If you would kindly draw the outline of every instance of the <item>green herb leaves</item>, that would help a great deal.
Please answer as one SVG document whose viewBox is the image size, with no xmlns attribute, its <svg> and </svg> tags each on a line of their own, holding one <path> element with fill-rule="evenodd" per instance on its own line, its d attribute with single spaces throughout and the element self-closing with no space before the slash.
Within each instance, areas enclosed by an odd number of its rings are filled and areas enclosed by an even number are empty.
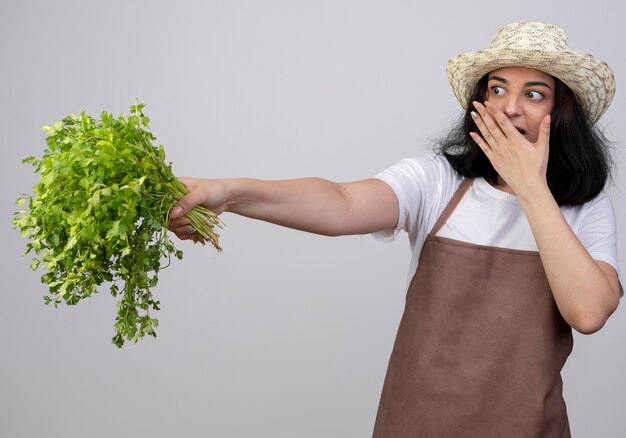
<svg viewBox="0 0 626 438">
<path fill-rule="evenodd" d="M 50 294 L 43 299 L 47 303 L 73 305 L 97 292 L 97 287 L 107 282 L 114 297 L 119 297 L 113 342 L 120 348 L 126 340 L 136 341 L 147 335 L 156 336 L 157 321 L 150 313 L 159 309 L 159 302 L 154 299 L 151 290 L 157 283 L 162 258 L 183 257 L 166 234 L 170 209 L 188 191 L 173 174 L 170 165 L 166 163 L 163 147 L 151 144 L 155 137 L 149 132 L 149 119 L 143 113 L 144 103 L 131 105 L 129 117 L 114 117 L 106 111 L 101 112 L 99 121 L 85 114 L 72 114 L 50 126 L 45 126 L 47 148 L 41 158 L 29 157 L 22 161 L 32 165 L 41 178 L 32 195 L 19 198 L 16 203 L 27 208 L 16 212 L 13 224 L 28 241 L 25 254 L 35 251 L 31 269 L 42 267 L 46 272 L 40 279 L 48 286 Z M 209 242 L 219 251 L 218 236 L 213 229 L 221 224 L 216 214 L 202 207 L 196 207 L 187 215 L 197 232 L 197 243 Z"/>
</svg>

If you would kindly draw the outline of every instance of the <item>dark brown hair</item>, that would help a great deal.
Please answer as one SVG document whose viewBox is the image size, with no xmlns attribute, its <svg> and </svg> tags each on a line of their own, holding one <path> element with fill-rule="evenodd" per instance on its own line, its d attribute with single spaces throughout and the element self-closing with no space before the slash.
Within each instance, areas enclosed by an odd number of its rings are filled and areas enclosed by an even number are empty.
<svg viewBox="0 0 626 438">
<path fill-rule="evenodd" d="M 555 78 L 555 101 L 551 116 L 550 147 L 547 174 L 548 185 L 558 205 L 580 205 L 593 199 L 602 191 L 611 175 L 611 144 L 597 126 L 589 126 L 587 119 L 573 92 L 559 79 Z M 466 177 L 483 177 L 492 184 L 498 184 L 498 175 L 486 156 L 470 136 L 470 131 L 480 133 L 471 116 L 472 107 L 471 102 L 476 101 L 482 102 L 486 99 L 488 75 L 485 75 L 476 85 L 462 118 L 449 133 L 438 141 L 435 148 L 436 152 L 444 156 L 457 173 Z"/>
</svg>

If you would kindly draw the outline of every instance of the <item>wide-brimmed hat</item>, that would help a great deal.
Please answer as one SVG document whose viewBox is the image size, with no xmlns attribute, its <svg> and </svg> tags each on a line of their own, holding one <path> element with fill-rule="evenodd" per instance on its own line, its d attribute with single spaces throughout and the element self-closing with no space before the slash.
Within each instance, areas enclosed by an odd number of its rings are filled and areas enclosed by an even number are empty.
<svg viewBox="0 0 626 438">
<path fill-rule="evenodd" d="M 589 54 L 571 51 L 567 36 L 563 29 L 555 25 L 538 22 L 517 22 L 505 26 L 498 31 L 486 50 L 458 55 L 449 61 L 447 67 L 448 79 L 459 102 L 465 109 L 477 83 L 484 75 L 496 69 L 509 66 L 523 66 L 537 69 L 558 78 L 572 90 L 587 116 L 590 126 L 594 124 L 608 108 L 615 93 L 615 81 L 613 73 L 605 62 Z"/>
</svg>

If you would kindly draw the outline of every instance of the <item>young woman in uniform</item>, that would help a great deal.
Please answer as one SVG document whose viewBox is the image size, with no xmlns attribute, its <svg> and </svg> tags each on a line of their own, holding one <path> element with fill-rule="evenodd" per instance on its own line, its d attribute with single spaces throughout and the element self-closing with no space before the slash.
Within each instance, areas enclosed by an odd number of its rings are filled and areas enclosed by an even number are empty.
<svg viewBox="0 0 626 438">
<path fill-rule="evenodd" d="M 370 179 L 346 183 L 310 178 L 283 181 L 182 179 L 190 191 L 173 210 L 170 228 L 181 239 L 193 238 L 194 232 L 184 214 L 199 203 L 219 213 L 226 211 L 306 231 L 330 236 L 373 233 L 381 239 L 391 239 L 402 229 L 408 233 L 413 255 L 406 304 L 389 364 L 374 430 L 374 437 L 566 438 L 570 435 L 560 372 L 572 348 L 572 328 L 587 335 L 600 329 L 617 307 L 621 295 L 616 252 L 616 226 L 612 203 L 603 190 L 611 172 L 608 143 L 595 124 L 610 105 L 616 88 L 611 68 L 594 56 L 571 51 L 565 32 L 554 24 L 526 22 L 509 24 L 498 31 L 487 50 L 459 55 L 448 62 L 448 79 L 465 112 L 460 125 L 439 143 L 436 154 L 405 159 Z"/>
</svg>

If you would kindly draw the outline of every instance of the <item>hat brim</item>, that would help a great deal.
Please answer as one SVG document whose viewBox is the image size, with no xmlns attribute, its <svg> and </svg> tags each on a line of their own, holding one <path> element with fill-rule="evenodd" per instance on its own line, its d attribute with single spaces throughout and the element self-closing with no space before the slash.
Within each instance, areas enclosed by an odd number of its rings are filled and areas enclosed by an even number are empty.
<svg viewBox="0 0 626 438">
<path fill-rule="evenodd" d="M 615 81 L 613 73 L 605 62 L 591 55 L 577 52 L 549 52 L 538 50 L 504 49 L 488 49 L 486 50 L 462 54 L 450 59 L 447 66 L 448 79 L 456 96 L 462 107 L 466 108 L 476 85 L 483 76 L 491 71 L 508 66 L 521 66 L 538 69 L 559 79 L 571 89 L 585 112 L 591 126 L 595 123 L 609 107 L 615 94 Z"/>
</svg>

